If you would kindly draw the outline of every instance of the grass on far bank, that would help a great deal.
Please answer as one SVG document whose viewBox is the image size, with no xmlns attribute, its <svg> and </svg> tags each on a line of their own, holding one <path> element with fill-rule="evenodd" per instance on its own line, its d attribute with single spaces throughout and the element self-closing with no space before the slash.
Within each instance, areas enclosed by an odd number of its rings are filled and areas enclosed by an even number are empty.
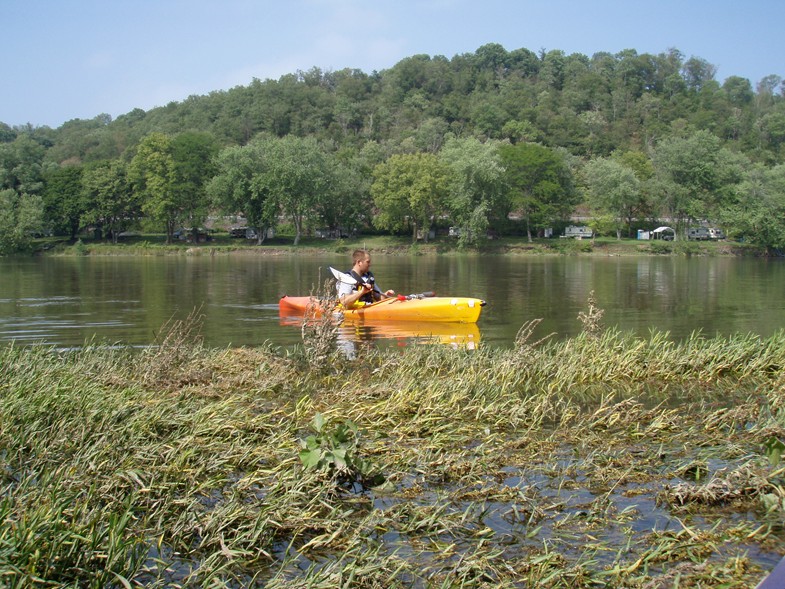
<svg viewBox="0 0 785 589">
<path fill-rule="evenodd" d="M 530 243 L 526 237 L 507 237 L 486 240 L 473 247 L 461 248 L 457 239 L 442 235 L 428 242 L 419 241 L 413 245 L 409 236 L 370 235 L 335 240 L 304 236 L 297 246 L 293 245 L 293 236 L 281 235 L 257 245 L 254 241 L 232 238 L 227 233 L 217 232 L 210 241 L 196 244 L 178 240 L 171 244 L 165 244 L 165 236 L 158 234 L 141 235 L 124 238 L 116 244 L 103 240 L 80 239 L 74 242 L 53 238 L 40 239 L 36 243 L 36 252 L 48 255 L 211 255 L 241 252 L 258 255 L 274 255 L 315 253 L 346 253 L 358 248 L 365 248 L 377 254 L 406 255 L 446 254 L 468 252 L 477 252 L 485 254 L 538 255 L 604 255 L 609 256 L 642 255 L 730 256 L 760 256 L 766 254 L 761 248 L 747 244 L 725 241 L 675 241 L 645 241 L 604 237 L 583 240 L 552 238 L 535 238 Z"/>
<path fill-rule="evenodd" d="M 580 336 L 563 341 L 530 341 L 533 323 L 522 327 L 513 350 L 411 346 L 398 352 L 366 350 L 356 359 L 307 352 L 308 339 L 293 353 L 272 348 L 208 349 L 198 339 L 198 318 L 165 326 L 156 345 L 141 353 L 94 344 L 70 353 L 42 347 L 0 347 L 0 582 L 3 586 L 363 588 L 446 587 L 622 587 L 753 587 L 780 559 L 785 545 L 785 332 L 764 340 L 753 336 L 707 339 L 697 334 L 681 344 L 658 332 L 645 339 L 602 329 L 602 311 L 591 301 Z"/>
</svg>

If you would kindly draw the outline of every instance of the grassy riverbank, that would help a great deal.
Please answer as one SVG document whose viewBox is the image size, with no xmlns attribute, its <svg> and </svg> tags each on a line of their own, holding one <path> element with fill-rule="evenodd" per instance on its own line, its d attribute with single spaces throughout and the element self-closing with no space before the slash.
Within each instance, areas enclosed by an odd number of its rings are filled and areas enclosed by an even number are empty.
<svg viewBox="0 0 785 589">
<path fill-rule="evenodd" d="M 54 239 L 42 240 L 37 244 L 38 254 L 51 255 L 209 255 L 239 253 L 258 255 L 306 255 L 316 253 L 346 253 L 358 248 L 367 248 L 377 254 L 404 255 L 449 254 L 467 252 L 478 252 L 487 254 L 536 255 L 602 255 L 606 256 L 645 255 L 730 256 L 763 256 L 765 251 L 755 246 L 726 241 L 682 241 L 678 242 L 660 241 L 642 241 L 631 239 L 599 238 L 587 240 L 561 239 L 534 239 L 531 243 L 524 237 L 509 237 L 487 241 L 475 248 L 461 249 L 456 239 L 442 236 L 428 243 L 422 242 L 413 245 L 409 237 L 375 236 L 364 236 L 352 239 L 329 240 L 305 237 L 298 246 L 291 245 L 293 240 L 290 236 L 275 237 L 258 247 L 243 239 L 233 239 L 219 232 L 211 241 L 194 245 L 181 241 L 167 245 L 162 235 L 143 235 L 125 238 L 118 245 L 103 241 L 81 240 L 75 243 Z"/>
<path fill-rule="evenodd" d="M 781 457 L 785 434 L 785 333 L 769 338 L 692 339 L 677 345 L 658 333 L 645 340 L 602 330 L 591 312 L 583 317 L 586 331 L 569 341 L 530 341 L 531 324 L 523 326 L 513 350 L 464 350 L 419 346 L 394 353 L 369 350 L 352 362 L 334 354 L 329 326 L 305 329 L 305 345 L 293 354 L 274 349 L 206 349 L 199 344 L 197 320 L 163 328 L 158 347 L 139 353 L 95 346 L 68 353 L 39 347 L 0 348 L 0 515 L 0 585 L 11 587 L 49 586 L 372 587 L 753 587 L 778 560 L 785 545 L 785 471 Z"/>
</svg>

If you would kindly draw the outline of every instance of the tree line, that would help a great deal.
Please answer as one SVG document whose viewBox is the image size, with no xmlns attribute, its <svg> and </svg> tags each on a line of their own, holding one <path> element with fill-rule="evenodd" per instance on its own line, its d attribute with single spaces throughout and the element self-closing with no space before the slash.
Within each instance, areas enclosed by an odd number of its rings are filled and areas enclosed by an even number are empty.
<svg viewBox="0 0 785 589">
<path fill-rule="evenodd" d="M 598 232 L 623 237 L 665 218 L 683 236 L 690 225 L 705 222 L 721 225 L 729 236 L 776 250 L 785 248 L 785 99 L 782 77 L 771 75 L 753 84 L 735 75 L 719 84 L 714 66 L 699 57 L 686 58 L 675 48 L 656 55 L 627 51 L 588 56 L 557 51 L 508 50 L 490 43 L 471 53 L 452 57 L 415 55 L 382 72 L 309 70 L 174 102 L 146 112 L 138 108 L 113 120 L 107 115 L 69 121 L 58 128 L 0 125 L 0 253 L 30 249 L 33 237 L 47 232 L 75 238 L 89 226 L 109 240 L 136 226 L 165 232 L 170 241 L 178 227 L 197 227 L 211 214 L 243 215 L 262 241 L 267 231 L 285 219 L 296 241 L 317 227 L 425 235 L 435 221 L 459 227 L 462 243 L 471 244 L 491 233 L 522 233 L 532 237 L 580 212 Z"/>
</svg>

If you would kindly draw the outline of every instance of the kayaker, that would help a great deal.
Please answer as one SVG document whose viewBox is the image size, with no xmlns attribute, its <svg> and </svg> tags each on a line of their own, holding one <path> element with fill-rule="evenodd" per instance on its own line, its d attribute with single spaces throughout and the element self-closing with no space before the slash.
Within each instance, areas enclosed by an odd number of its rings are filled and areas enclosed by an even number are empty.
<svg viewBox="0 0 785 589">
<path fill-rule="evenodd" d="M 341 304 L 347 308 L 353 307 L 358 303 L 368 304 L 395 296 L 395 291 L 390 289 L 383 293 L 375 283 L 374 275 L 370 271 L 371 257 L 368 251 L 364 249 L 354 250 L 352 257 L 353 265 L 348 274 L 357 280 L 357 285 L 346 284 L 340 281 L 337 283 L 338 297 Z"/>
</svg>

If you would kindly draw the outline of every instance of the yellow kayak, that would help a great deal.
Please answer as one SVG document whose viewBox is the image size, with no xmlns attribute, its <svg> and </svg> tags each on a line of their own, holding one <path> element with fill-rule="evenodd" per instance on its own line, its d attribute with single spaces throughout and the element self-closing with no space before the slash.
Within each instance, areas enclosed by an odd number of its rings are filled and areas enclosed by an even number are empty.
<svg viewBox="0 0 785 589">
<path fill-rule="evenodd" d="M 350 309 L 339 309 L 343 314 L 345 320 L 362 319 L 388 321 L 474 323 L 478 321 L 485 301 L 476 298 L 464 297 L 405 297 L 401 296 Z M 279 303 L 279 312 L 281 316 L 303 315 L 309 307 L 314 307 L 317 303 L 316 298 L 305 296 L 284 296 Z M 321 310 L 315 309 L 317 316 Z"/>
</svg>

